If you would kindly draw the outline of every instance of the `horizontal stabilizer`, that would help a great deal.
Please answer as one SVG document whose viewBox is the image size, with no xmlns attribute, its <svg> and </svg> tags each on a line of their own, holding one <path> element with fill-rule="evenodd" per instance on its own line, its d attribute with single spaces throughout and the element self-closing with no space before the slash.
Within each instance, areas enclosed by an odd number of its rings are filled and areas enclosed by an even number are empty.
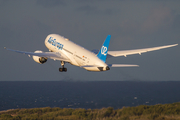
<svg viewBox="0 0 180 120">
<path fill-rule="evenodd" d="M 108 64 L 109 67 L 139 67 L 139 65 L 126 64 Z"/>
</svg>

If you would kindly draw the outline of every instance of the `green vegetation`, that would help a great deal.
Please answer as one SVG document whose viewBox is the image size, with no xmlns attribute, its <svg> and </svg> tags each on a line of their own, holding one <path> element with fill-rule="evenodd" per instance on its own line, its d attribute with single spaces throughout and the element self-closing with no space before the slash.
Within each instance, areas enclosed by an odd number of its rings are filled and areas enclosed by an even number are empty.
<svg viewBox="0 0 180 120">
<path fill-rule="evenodd" d="M 0 114 L 0 120 L 180 120 L 180 101 L 179 103 L 167 104 L 161 105 L 161 104 L 149 106 L 145 105 L 141 105 L 136 107 L 124 107 L 120 109 L 115 110 L 111 107 L 99 109 L 92 109 L 94 110 L 88 109 L 84 109 L 80 108 L 76 109 L 68 108 L 52 108 L 48 107 L 42 108 L 22 109 L 18 109 L 5 111 L 1 111 Z"/>
</svg>

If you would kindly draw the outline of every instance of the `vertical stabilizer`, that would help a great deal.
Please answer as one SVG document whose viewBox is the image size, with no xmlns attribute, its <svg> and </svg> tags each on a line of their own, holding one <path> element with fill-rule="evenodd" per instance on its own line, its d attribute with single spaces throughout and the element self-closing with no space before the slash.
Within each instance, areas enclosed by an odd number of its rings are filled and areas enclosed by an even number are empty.
<svg viewBox="0 0 180 120">
<path fill-rule="evenodd" d="M 107 54 L 110 41 L 111 35 L 108 35 L 101 48 L 99 51 L 99 53 L 97 55 L 98 58 L 100 59 L 104 62 L 106 62 L 106 58 Z"/>
</svg>

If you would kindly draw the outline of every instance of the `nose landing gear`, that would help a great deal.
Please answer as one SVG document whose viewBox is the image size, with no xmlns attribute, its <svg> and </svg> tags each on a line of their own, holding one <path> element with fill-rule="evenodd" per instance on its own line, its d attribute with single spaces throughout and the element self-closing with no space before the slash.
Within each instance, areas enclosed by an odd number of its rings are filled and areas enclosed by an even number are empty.
<svg viewBox="0 0 180 120">
<path fill-rule="evenodd" d="M 64 68 L 64 63 L 65 65 L 64 61 L 61 61 L 61 64 L 62 68 L 59 68 L 59 72 L 66 72 L 67 70 L 67 68 Z"/>
<path fill-rule="evenodd" d="M 59 68 L 59 72 L 67 72 L 67 68 Z"/>
</svg>

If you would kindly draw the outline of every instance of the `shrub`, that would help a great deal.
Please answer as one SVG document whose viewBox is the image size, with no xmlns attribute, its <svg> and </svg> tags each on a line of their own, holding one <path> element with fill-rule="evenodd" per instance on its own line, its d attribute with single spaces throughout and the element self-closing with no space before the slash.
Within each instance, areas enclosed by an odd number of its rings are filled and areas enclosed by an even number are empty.
<svg viewBox="0 0 180 120">
<path fill-rule="evenodd" d="M 122 120 L 130 120 L 130 119 L 128 115 L 124 115 L 126 116 L 123 116 L 119 119 Z"/>
<path fill-rule="evenodd" d="M 21 116 L 18 115 L 14 117 L 13 116 L 13 120 L 21 120 Z"/>
<path fill-rule="evenodd" d="M 87 117 L 86 110 L 84 109 L 77 109 L 71 113 L 73 114 L 71 115 L 75 115 L 79 117 L 79 118 L 83 118 Z"/>
<path fill-rule="evenodd" d="M 154 120 L 159 117 L 159 114 L 157 113 L 153 113 L 155 114 L 151 114 L 149 118 Z"/>
<path fill-rule="evenodd" d="M 113 108 L 112 107 L 108 107 L 104 113 L 103 112 L 103 117 L 110 117 L 110 116 L 113 112 Z"/>
<path fill-rule="evenodd" d="M 74 109 L 68 108 L 65 108 L 61 109 L 59 112 L 58 110 L 58 115 L 61 116 L 68 116 L 73 114 L 71 113 L 75 110 Z"/>
<path fill-rule="evenodd" d="M 0 114 L 0 118 L 4 120 L 7 119 L 12 118 L 12 116 L 8 114 L 2 114 L 1 116 Z"/>
</svg>

